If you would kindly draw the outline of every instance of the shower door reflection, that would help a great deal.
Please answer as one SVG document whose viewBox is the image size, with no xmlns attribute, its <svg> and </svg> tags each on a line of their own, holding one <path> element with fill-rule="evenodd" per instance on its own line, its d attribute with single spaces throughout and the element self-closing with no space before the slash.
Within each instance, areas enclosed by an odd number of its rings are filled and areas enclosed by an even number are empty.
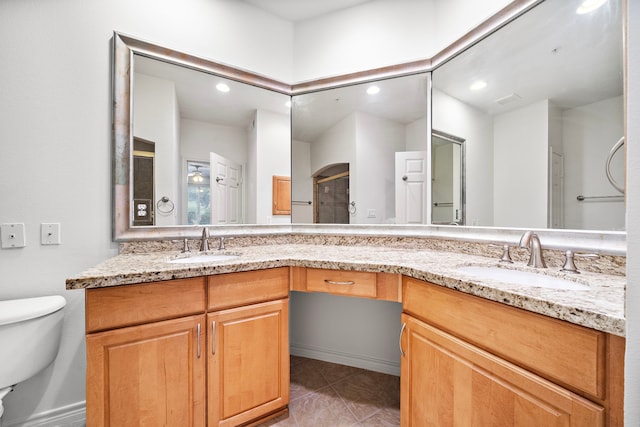
<svg viewBox="0 0 640 427">
<path fill-rule="evenodd" d="M 326 169 L 314 178 L 315 184 L 315 190 L 316 208 L 314 222 L 319 223 L 346 224 L 350 223 L 349 216 L 349 164 L 341 164 Z"/>
<path fill-rule="evenodd" d="M 432 224 L 465 225 L 464 198 L 464 139 L 434 130 L 432 137 L 432 169 Z"/>
</svg>

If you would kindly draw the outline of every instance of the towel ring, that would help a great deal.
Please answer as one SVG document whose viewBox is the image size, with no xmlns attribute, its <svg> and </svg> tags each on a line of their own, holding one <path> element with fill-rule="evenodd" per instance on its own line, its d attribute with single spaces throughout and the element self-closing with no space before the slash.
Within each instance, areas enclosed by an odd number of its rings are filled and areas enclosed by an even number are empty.
<svg viewBox="0 0 640 427">
<path fill-rule="evenodd" d="M 354 215 L 356 212 L 356 205 L 355 201 L 353 201 L 349 203 L 348 210 L 350 214 Z"/>
<path fill-rule="evenodd" d="M 175 207 L 174 202 L 170 200 L 167 196 L 163 196 L 157 203 L 156 205 L 157 209 L 158 212 L 164 214 L 169 214 L 173 212 Z"/>
<path fill-rule="evenodd" d="M 609 154 L 606 160 L 605 170 L 607 178 L 613 187 L 621 193 L 624 194 L 625 190 L 623 186 L 616 182 L 612 175 L 611 170 L 611 164 L 613 157 L 619 149 L 623 146 L 625 142 L 624 136 L 618 140 L 611 149 Z"/>
</svg>

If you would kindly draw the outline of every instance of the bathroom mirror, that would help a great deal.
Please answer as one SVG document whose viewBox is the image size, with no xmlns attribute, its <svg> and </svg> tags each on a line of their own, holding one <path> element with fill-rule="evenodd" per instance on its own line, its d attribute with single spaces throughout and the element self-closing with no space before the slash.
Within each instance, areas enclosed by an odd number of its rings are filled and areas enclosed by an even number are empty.
<svg viewBox="0 0 640 427">
<path fill-rule="evenodd" d="M 290 86 L 252 73 L 191 56 L 117 33 L 114 37 L 115 55 L 114 65 L 115 195 L 115 238 L 124 238 L 141 230 L 167 231 L 193 225 L 290 224 L 290 215 L 272 215 L 272 176 L 290 176 Z"/>
<path fill-rule="evenodd" d="M 426 224 L 427 154 L 428 147 L 427 110 L 427 94 L 430 76 L 428 72 L 351 85 L 292 96 L 292 222 L 299 223 L 393 224 L 400 223 Z M 403 197 L 402 202 L 396 199 L 400 193 Z M 416 166 L 418 173 L 412 170 Z"/>
<path fill-rule="evenodd" d="M 467 149 L 466 176 L 467 180 L 466 203 L 467 224 L 484 226 L 600 230 L 625 230 L 624 196 L 607 181 L 605 165 L 610 150 L 624 134 L 622 1 L 609 0 L 593 11 L 582 13 L 578 11 L 582 0 L 546 0 L 480 42 L 432 71 L 433 89 L 432 94 L 433 128 L 464 138 Z M 618 182 L 624 182 L 624 155 L 622 149 L 611 160 L 611 173 Z"/>
</svg>

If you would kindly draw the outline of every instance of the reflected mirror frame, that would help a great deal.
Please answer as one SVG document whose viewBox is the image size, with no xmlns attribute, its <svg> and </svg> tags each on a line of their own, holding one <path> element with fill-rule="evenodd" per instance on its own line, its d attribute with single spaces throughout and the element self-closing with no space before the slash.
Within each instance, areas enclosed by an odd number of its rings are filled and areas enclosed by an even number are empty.
<svg viewBox="0 0 640 427">
<path fill-rule="evenodd" d="M 112 76 L 113 96 L 113 216 L 113 241 L 120 241 L 155 238 L 187 237 L 193 235 L 194 226 L 139 226 L 133 227 L 133 213 L 131 207 L 132 185 L 133 181 L 131 163 L 133 141 L 132 106 L 133 55 L 135 54 L 185 67 L 287 95 L 291 96 L 291 86 L 273 79 L 254 73 L 194 56 L 164 47 L 130 36 L 114 31 L 113 40 L 113 72 Z"/>
</svg>

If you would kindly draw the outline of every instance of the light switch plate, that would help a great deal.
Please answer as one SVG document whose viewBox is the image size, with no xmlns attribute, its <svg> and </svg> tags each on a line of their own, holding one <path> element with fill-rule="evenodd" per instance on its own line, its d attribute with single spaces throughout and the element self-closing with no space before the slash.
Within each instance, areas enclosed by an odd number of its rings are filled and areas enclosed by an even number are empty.
<svg viewBox="0 0 640 427">
<path fill-rule="evenodd" d="M 20 248 L 26 246 L 25 233 L 25 227 L 24 223 L 6 223 L 0 225 L 0 236 L 1 246 L 3 249 L 10 248 Z"/>
<path fill-rule="evenodd" d="M 60 232 L 60 223 L 41 223 L 41 245 L 58 245 L 61 243 Z"/>
</svg>

